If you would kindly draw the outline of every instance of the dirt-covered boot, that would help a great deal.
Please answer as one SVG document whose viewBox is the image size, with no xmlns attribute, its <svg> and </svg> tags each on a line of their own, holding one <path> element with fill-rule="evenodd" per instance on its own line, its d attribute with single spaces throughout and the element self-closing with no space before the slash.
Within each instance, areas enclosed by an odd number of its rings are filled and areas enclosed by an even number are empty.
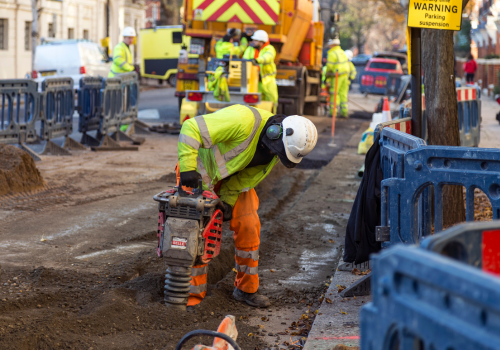
<svg viewBox="0 0 500 350">
<path fill-rule="evenodd" d="M 235 288 L 233 293 L 233 297 L 238 301 L 244 302 L 251 306 L 255 307 L 264 308 L 270 306 L 270 302 L 268 297 L 261 295 L 258 293 L 247 293 L 238 289 L 239 288 Z"/>
</svg>

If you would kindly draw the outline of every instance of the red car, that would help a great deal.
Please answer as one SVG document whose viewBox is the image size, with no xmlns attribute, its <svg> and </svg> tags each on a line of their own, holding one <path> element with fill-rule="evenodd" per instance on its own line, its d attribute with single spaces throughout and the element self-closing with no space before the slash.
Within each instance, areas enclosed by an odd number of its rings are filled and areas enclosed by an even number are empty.
<svg viewBox="0 0 500 350">
<path fill-rule="evenodd" d="M 385 94 L 386 92 L 387 81 L 389 74 L 403 74 L 403 70 L 399 61 L 395 59 L 375 58 L 371 58 L 368 62 L 363 73 L 361 73 L 360 82 L 360 92 L 363 93 L 367 92 L 368 93 Z"/>
</svg>

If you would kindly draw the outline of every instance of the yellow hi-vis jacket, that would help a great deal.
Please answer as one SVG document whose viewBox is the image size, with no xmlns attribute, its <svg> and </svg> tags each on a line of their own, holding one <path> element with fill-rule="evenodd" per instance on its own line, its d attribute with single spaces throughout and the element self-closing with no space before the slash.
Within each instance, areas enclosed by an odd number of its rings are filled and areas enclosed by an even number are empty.
<svg viewBox="0 0 500 350">
<path fill-rule="evenodd" d="M 120 43 L 116 45 L 113 51 L 113 63 L 110 71 L 108 75 L 109 78 L 115 77 L 118 74 L 130 72 L 135 70 L 133 63 L 132 53 L 129 48 L 124 42 L 120 42 Z"/>
<path fill-rule="evenodd" d="M 349 75 L 349 79 L 350 81 L 354 81 L 356 77 L 357 73 L 356 69 L 354 65 L 350 60 L 349 62 L 349 68 L 350 70 Z"/>
<path fill-rule="evenodd" d="M 276 53 L 275 49 L 272 45 L 268 44 L 262 48 L 259 52 L 259 56 L 256 60 L 260 67 L 260 72 L 262 80 L 262 84 L 266 84 L 270 81 L 275 79 L 277 70 L 276 71 L 276 66 L 274 61 L 276 57 Z"/>
<path fill-rule="evenodd" d="M 241 105 L 234 105 L 220 110 L 214 113 L 186 120 L 183 124 L 179 137 L 178 146 L 179 168 L 180 172 L 197 170 L 201 175 L 206 188 L 213 189 L 218 182 L 223 180 L 219 192 L 222 201 L 234 206 L 240 193 L 248 191 L 253 188 L 264 179 L 279 160 L 279 156 L 275 156 L 270 164 L 246 168 L 255 154 L 260 134 L 266 123 L 273 113 L 252 107 Z"/>
<path fill-rule="evenodd" d="M 236 56 L 240 57 L 244 52 L 248 46 L 248 42 L 246 38 L 242 38 L 240 46 L 234 46 L 234 44 L 230 42 L 224 42 L 221 40 L 218 41 L 215 46 L 216 56 L 217 59 L 222 59 L 225 55 L 229 55 L 231 59 L 233 57 L 231 56 Z"/>
<path fill-rule="evenodd" d="M 340 46 L 335 46 L 328 51 L 327 56 L 327 65 L 326 76 L 334 78 L 337 70 L 339 76 L 350 73 L 349 63 L 348 59 L 344 52 Z"/>
</svg>

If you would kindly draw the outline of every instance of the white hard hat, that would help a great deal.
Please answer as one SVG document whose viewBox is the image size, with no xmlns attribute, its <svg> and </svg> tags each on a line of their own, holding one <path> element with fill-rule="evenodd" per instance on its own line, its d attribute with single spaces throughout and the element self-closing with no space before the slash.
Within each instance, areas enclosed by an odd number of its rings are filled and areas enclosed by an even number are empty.
<svg viewBox="0 0 500 350">
<path fill-rule="evenodd" d="M 351 61 L 353 57 L 353 52 L 350 50 L 345 50 L 344 52 L 346 55 L 349 61 Z"/>
<path fill-rule="evenodd" d="M 294 163 L 300 163 L 303 157 L 310 153 L 316 145 L 318 136 L 316 127 L 309 119 L 296 115 L 285 117 L 282 123 L 283 129 L 283 141 L 285 148 L 287 158 Z"/>
<path fill-rule="evenodd" d="M 267 32 L 263 30 L 257 30 L 255 32 L 251 38 L 252 39 L 257 41 L 266 42 L 270 39 L 269 38 Z"/>
<path fill-rule="evenodd" d="M 131 27 L 125 27 L 122 33 L 122 36 L 125 37 L 136 37 L 136 31 Z"/>
<path fill-rule="evenodd" d="M 330 39 L 327 44 L 328 46 L 339 45 L 340 45 L 340 40 L 337 38 L 333 39 Z"/>
</svg>

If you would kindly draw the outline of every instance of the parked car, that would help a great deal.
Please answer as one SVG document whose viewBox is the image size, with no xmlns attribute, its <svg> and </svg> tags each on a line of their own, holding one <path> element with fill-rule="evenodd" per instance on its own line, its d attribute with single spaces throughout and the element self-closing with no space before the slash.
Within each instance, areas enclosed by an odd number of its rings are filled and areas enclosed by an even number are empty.
<svg viewBox="0 0 500 350">
<path fill-rule="evenodd" d="M 407 60 L 408 62 L 407 56 L 405 53 L 397 52 L 384 51 L 380 52 L 376 52 L 373 56 L 375 58 L 380 58 L 395 59 L 399 61 L 403 70 L 403 74 L 408 74 L 408 65 Z"/>
<path fill-rule="evenodd" d="M 367 64 L 364 71 L 360 76 L 359 80 L 360 84 L 360 92 L 364 93 L 387 94 L 387 86 L 389 77 L 392 79 L 398 79 L 399 75 L 403 74 L 400 62 L 393 59 L 375 58 L 371 58 Z"/>
<path fill-rule="evenodd" d="M 39 83 L 39 87 L 45 78 L 64 77 L 73 77 L 75 90 L 78 88 L 80 78 L 84 76 L 98 76 L 107 77 L 111 66 L 111 60 L 107 58 L 96 43 L 82 40 L 51 40 L 53 41 L 44 42 L 36 48 L 34 64 L 34 69 L 32 73 L 32 78 Z"/>
<path fill-rule="evenodd" d="M 366 54 L 359 54 L 354 57 L 353 56 L 352 62 L 354 65 L 355 66 L 361 66 L 365 67 L 368 62 L 372 57 L 372 55 Z"/>
</svg>

